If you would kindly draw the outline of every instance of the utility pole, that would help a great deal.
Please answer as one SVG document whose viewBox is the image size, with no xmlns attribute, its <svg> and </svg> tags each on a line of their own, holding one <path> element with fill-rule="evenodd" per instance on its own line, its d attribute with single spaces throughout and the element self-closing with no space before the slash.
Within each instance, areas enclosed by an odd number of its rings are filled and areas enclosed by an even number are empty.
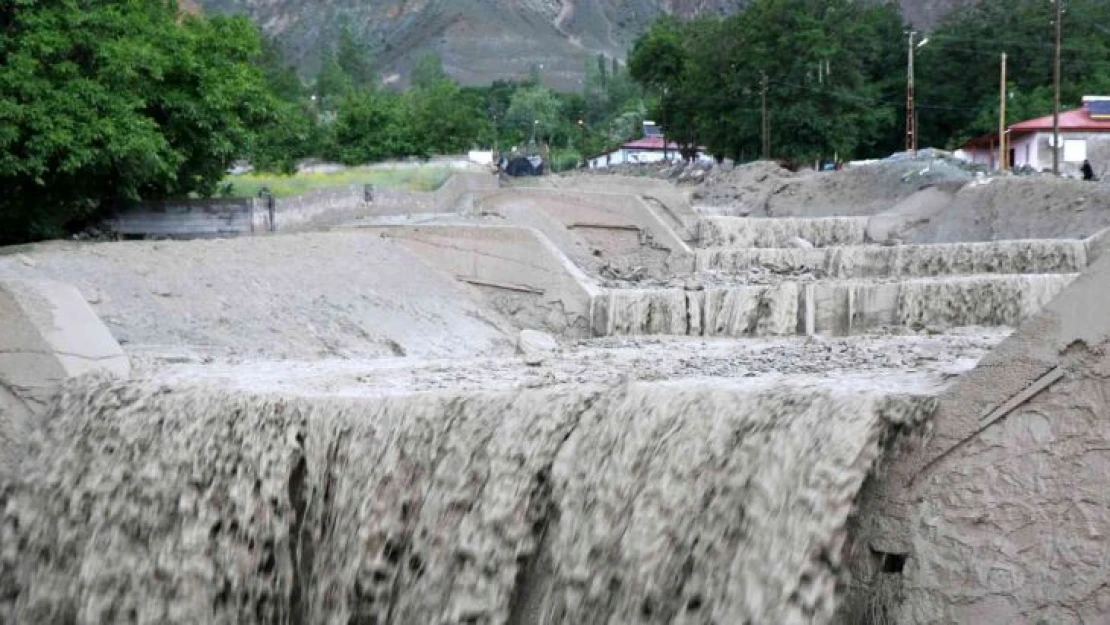
<svg viewBox="0 0 1110 625">
<path fill-rule="evenodd" d="M 767 100 L 768 90 L 768 80 L 765 72 L 761 72 L 762 78 L 762 87 L 761 91 L 762 107 L 762 145 L 763 159 L 767 160 L 770 159 L 771 148 L 770 137 L 770 124 Z"/>
<path fill-rule="evenodd" d="M 1059 168 L 1060 152 L 1062 148 L 1060 140 L 1059 122 L 1060 106 L 1061 76 L 1062 19 L 1063 12 L 1062 7 L 1063 0 L 1055 0 L 1055 39 L 1054 62 L 1054 100 L 1053 123 L 1053 174 L 1059 176 Z"/>
<path fill-rule="evenodd" d="M 916 31 L 910 31 L 908 37 L 908 59 L 907 82 L 906 127 L 906 150 L 916 155 L 917 149 L 917 139 L 915 105 L 915 79 L 914 75 L 915 71 L 914 65 L 915 49 L 914 42 L 916 35 Z"/>
<path fill-rule="evenodd" d="M 1001 75 L 1000 98 L 999 137 L 999 172 L 1007 170 L 1007 162 L 1008 158 L 1006 133 L 1006 109 L 1007 89 L 1006 80 L 1007 58 L 1006 52 L 1001 54 Z"/>
</svg>

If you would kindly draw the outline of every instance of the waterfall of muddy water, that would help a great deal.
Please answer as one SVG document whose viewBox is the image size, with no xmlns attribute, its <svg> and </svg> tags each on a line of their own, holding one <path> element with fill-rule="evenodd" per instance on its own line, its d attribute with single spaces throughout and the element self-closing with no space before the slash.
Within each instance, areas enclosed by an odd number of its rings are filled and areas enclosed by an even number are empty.
<svg viewBox="0 0 1110 625">
<path fill-rule="evenodd" d="M 816 283 L 806 294 L 815 301 L 814 320 L 817 333 L 851 334 L 893 327 L 1016 327 L 1043 307 L 1075 278 L 1076 274 L 1043 274 L 1039 275 L 987 275 L 916 279 L 899 281 L 833 281 Z"/>
<path fill-rule="evenodd" d="M 1075 274 L 997 276 L 987 279 L 973 277 L 944 280 L 914 280 L 902 284 L 898 296 L 898 321 L 901 325 L 932 324 L 951 326 L 1004 326 L 1015 327 L 1041 309 L 1075 278 Z"/>
<path fill-rule="evenodd" d="M 699 220 L 699 239 L 701 247 L 780 248 L 791 247 L 794 241 L 800 238 L 818 247 L 861 245 L 867 242 L 866 230 L 868 218 L 837 217 L 812 219 L 794 218 L 756 218 L 710 217 Z"/>
<path fill-rule="evenodd" d="M 757 268 L 769 269 L 779 273 L 815 272 L 834 278 L 895 277 L 900 276 L 911 277 L 987 273 L 1072 273 L 1081 271 L 1087 264 L 1086 244 L 1080 240 L 1010 240 L 1006 241 L 927 245 L 881 246 L 858 246 L 811 249 L 704 249 L 696 251 L 697 269 L 738 273 Z"/>
<path fill-rule="evenodd" d="M 606 325 L 607 335 L 630 335 L 663 334 L 703 336 L 781 336 L 795 334 L 798 328 L 800 288 L 796 282 L 787 282 L 769 286 L 745 286 L 696 290 L 668 289 L 611 289 L 599 297 L 605 300 L 607 320 Z"/>
<path fill-rule="evenodd" d="M 831 617 L 843 567 L 844 528 L 855 497 L 891 426 L 923 421 L 935 407 L 930 393 L 912 383 L 843 382 L 779 376 L 771 379 L 563 386 L 507 392 L 429 393 L 383 397 L 283 397 L 216 388 L 82 380 L 68 388 L 36 432 L 19 475 L 0 489 L 0 621 L 12 623 L 305 623 L 378 624 L 825 623 Z"/>
</svg>

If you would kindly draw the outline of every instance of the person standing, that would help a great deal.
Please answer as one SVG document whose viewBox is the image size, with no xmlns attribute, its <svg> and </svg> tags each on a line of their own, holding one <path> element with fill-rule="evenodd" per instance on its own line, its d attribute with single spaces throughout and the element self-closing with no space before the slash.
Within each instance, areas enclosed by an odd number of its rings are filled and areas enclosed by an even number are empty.
<svg viewBox="0 0 1110 625">
<path fill-rule="evenodd" d="M 1089 160 L 1085 160 L 1081 168 L 1083 180 L 1088 181 L 1094 181 L 1094 172 Z"/>
</svg>

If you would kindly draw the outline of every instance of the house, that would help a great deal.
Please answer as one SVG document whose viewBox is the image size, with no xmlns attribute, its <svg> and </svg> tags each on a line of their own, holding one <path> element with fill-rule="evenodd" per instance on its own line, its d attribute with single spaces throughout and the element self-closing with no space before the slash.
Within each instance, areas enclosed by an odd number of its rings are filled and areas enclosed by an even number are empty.
<svg viewBox="0 0 1110 625">
<path fill-rule="evenodd" d="M 672 141 L 667 141 L 662 131 L 654 122 L 647 121 L 643 122 L 643 137 L 639 139 L 625 143 L 617 150 L 589 157 L 589 168 L 602 168 L 610 166 L 625 164 L 643 164 L 663 161 L 665 156 L 667 161 L 681 161 L 680 146 Z M 706 154 L 706 148 L 698 147 L 697 161 L 712 161 L 711 157 Z"/>
<path fill-rule="evenodd" d="M 1060 172 L 1067 175 L 1078 175 L 1083 161 L 1089 159 L 1098 172 L 1110 168 L 1110 96 L 1086 96 L 1081 108 L 1061 112 L 1059 117 L 1060 147 Z M 1015 169 L 1030 168 L 1036 171 L 1052 171 L 1054 146 L 1053 115 L 1012 124 L 1007 130 L 1009 146 L 1008 166 Z M 957 156 L 993 169 L 998 169 L 998 134 L 978 136 L 957 151 Z"/>
</svg>

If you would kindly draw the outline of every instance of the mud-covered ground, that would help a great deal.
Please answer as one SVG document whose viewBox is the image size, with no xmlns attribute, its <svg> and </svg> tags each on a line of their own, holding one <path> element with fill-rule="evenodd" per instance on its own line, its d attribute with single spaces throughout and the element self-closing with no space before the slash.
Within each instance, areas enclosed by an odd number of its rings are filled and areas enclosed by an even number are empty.
<svg viewBox="0 0 1110 625">
<path fill-rule="evenodd" d="M 708 339 L 677 337 L 612 337 L 568 343 L 543 358 L 541 365 L 531 366 L 518 357 L 432 360 L 394 359 L 371 361 L 229 361 L 181 363 L 152 358 L 136 358 L 139 369 L 154 374 L 156 380 L 170 384 L 204 381 L 242 390 L 309 395 L 372 395 L 451 390 L 468 391 L 531 388 L 563 384 L 609 384 L 629 380 L 811 376 L 815 379 L 861 374 L 860 382 L 871 379 L 870 389 L 882 391 L 882 383 L 875 373 L 887 375 L 919 374 L 926 385 L 938 385 L 972 366 L 1010 332 L 999 328 L 964 328 L 941 335 L 918 334 L 858 336 L 842 338 Z"/>
</svg>

